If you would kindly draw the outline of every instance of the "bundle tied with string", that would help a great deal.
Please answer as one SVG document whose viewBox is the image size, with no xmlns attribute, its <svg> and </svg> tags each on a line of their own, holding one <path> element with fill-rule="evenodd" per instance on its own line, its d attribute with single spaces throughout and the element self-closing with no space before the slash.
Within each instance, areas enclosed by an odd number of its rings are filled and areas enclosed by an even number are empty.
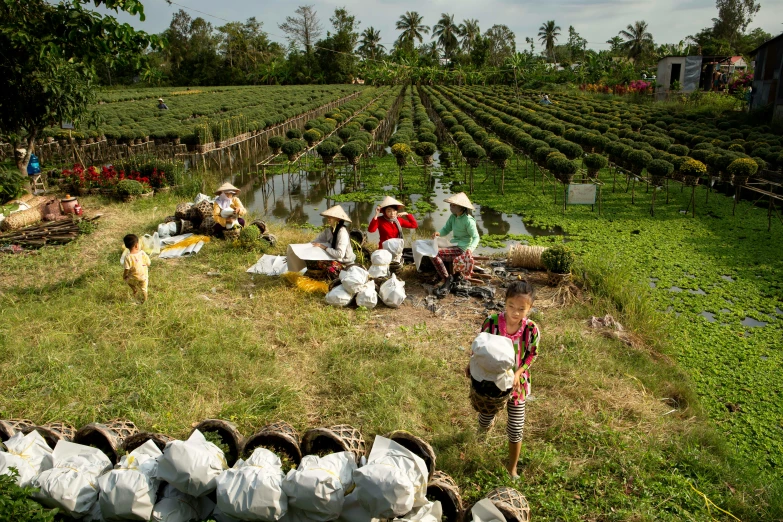
<svg viewBox="0 0 783 522">
<path fill-rule="evenodd" d="M 93 446 L 100 449 L 110 460 L 113 465 L 117 463 L 120 457 L 120 450 L 125 439 L 139 431 L 133 422 L 122 419 L 113 419 L 105 424 L 99 423 L 91 423 L 79 429 L 73 437 L 73 442 L 87 446 Z"/>
<path fill-rule="evenodd" d="M 353 453 L 357 463 L 361 457 L 365 455 L 365 441 L 360 431 L 352 426 L 343 424 L 329 427 L 312 428 L 306 431 L 302 438 L 301 450 L 303 454 L 308 455 L 310 454 L 321 455 L 338 452 L 349 451 Z"/>
<path fill-rule="evenodd" d="M 542 254 L 546 249 L 546 247 L 517 244 L 510 247 L 507 257 L 508 262 L 511 266 L 529 269 L 538 270 L 544 268 L 541 258 Z"/>
</svg>

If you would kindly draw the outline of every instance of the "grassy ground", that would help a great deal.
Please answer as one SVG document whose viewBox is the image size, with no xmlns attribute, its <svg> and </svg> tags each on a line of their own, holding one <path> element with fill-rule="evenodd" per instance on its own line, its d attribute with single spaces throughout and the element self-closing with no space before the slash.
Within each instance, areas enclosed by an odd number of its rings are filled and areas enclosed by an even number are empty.
<svg viewBox="0 0 783 522">
<path fill-rule="evenodd" d="M 185 438 L 194 423 L 209 417 L 231 419 L 245 435 L 268 422 L 285 419 L 299 429 L 345 422 L 359 427 L 367 439 L 394 429 L 406 429 L 431 441 L 438 455 L 438 466 L 458 480 L 468 501 L 477 500 L 498 484 L 512 485 L 502 467 L 506 449 L 503 417 L 485 440 L 475 435 L 476 418 L 467 401 L 468 383 L 462 374 L 470 343 L 485 314 L 479 302 L 448 299 L 438 314 L 408 303 L 399 309 L 353 310 L 328 308 L 321 298 L 290 289 L 279 280 L 244 273 L 261 254 L 220 242 L 209 243 L 195 258 L 169 261 L 153 259 L 148 303 L 133 305 L 118 262 L 123 234 L 151 232 L 177 202 L 172 196 L 128 204 L 111 204 L 96 198 L 81 198 L 86 209 L 103 214 L 99 230 L 65 247 L 44 249 L 34 256 L 0 256 L 0 418 L 25 417 L 40 423 L 64 419 L 77 426 L 116 417 L 129 418 L 143 428 Z M 746 471 L 702 413 L 688 377 L 659 349 L 665 338 L 649 325 L 660 320 L 622 273 L 584 273 L 593 291 L 589 299 L 561 308 L 541 300 L 534 315 L 543 332 L 540 355 L 533 369 L 533 395 L 529 405 L 518 487 L 528 499 L 537 520 L 729 520 L 696 491 L 745 520 L 781 519 L 780 501 L 773 490 Z M 620 338 L 586 327 L 589 316 L 610 313 L 637 330 Z M 305 241 L 311 233 L 292 228 L 274 228 L 281 242 L 269 252 L 283 254 L 286 243 Z M 410 295 L 423 294 L 413 273 L 404 273 Z"/>
</svg>

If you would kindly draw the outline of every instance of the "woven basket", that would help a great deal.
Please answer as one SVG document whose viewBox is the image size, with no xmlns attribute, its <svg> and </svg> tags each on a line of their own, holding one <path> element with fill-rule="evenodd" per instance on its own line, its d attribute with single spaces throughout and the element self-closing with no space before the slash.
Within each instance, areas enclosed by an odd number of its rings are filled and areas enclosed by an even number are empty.
<svg viewBox="0 0 783 522">
<path fill-rule="evenodd" d="M 35 426 L 32 421 L 25 419 L 8 419 L 6 420 L 0 420 L 0 441 L 5 441 L 12 437 L 16 432 L 21 431 L 25 428 Z"/>
<path fill-rule="evenodd" d="M 206 419 L 196 425 L 193 431 L 198 430 L 203 433 L 206 432 L 214 432 L 218 434 L 221 439 L 222 443 L 228 447 L 228 451 L 226 455 L 226 460 L 229 467 L 233 465 L 239 458 L 242 445 L 243 437 L 233 423 L 219 419 Z"/>
<path fill-rule="evenodd" d="M 508 394 L 498 397 L 488 397 L 477 393 L 475 389 L 471 386 L 470 389 L 469 397 L 472 407 L 479 413 L 486 415 L 495 415 L 505 407 L 509 397 Z"/>
<path fill-rule="evenodd" d="M 435 471 L 436 455 L 431 445 L 424 440 L 404 430 L 397 430 L 383 436 L 397 443 L 406 448 L 423 459 L 426 464 L 429 473 L 428 480 L 432 480 Z"/>
<path fill-rule="evenodd" d="M 210 236 L 213 232 L 213 228 L 215 224 L 214 218 L 211 216 L 206 217 L 201 223 L 199 227 L 199 231 Z"/>
<path fill-rule="evenodd" d="M 107 455 L 113 464 L 116 464 L 120 456 L 119 452 L 125 439 L 130 436 L 139 432 L 134 423 L 121 419 L 114 419 L 104 424 L 100 423 L 92 423 L 84 426 L 77 431 L 74 437 L 73 442 L 85 445 L 92 445 L 100 449 Z"/>
<path fill-rule="evenodd" d="M 177 228 L 179 229 L 178 233 L 181 234 L 191 233 L 195 230 L 193 226 L 192 222 L 191 222 L 187 220 L 181 220 L 180 222 L 180 226 Z"/>
<path fill-rule="evenodd" d="M 267 229 L 267 226 L 264 221 L 260 220 L 255 220 L 249 225 L 253 226 L 257 226 L 260 231 L 262 236 L 266 233 Z"/>
<path fill-rule="evenodd" d="M 271 245 L 269 246 L 274 246 L 276 245 L 278 241 L 277 237 L 273 234 L 269 233 L 266 233 L 261 236 L 261 239 L 266 241 Z"/>
<path fill-rule="evenodd" d="M 389 272 L 392 274 L 399 274 L 403 267 L 403 263 L 401 262 L 393 262 L 389 264 Z"/>
<path fill-rule="evenodd" d="M 696 176 L 684 176 L 684 180 L 683 183 L 687 186 L 694 186 L 698 185 L 700 177 Z"/>
<path fill-rule="evenodd" d="M 541 258 L 542 253 L 546 250 L 546 247 L 517 244 L 510 247 L 507 257 L 509 265 L 528 269 L 543 269 L 544 267 Z"/>
<path fill-rule="evenodd" d="M 365 456 L 365 441 L 359 430 L 349 425 L 337 425 L 328 428 L 324 427 L 318 428 L 313 428 L 306 431 L 302 439 L 301 447 L 303 455 L 330 453 L 349 451 L 353 453 L 358 464 L 360 457 Z"/>
<path fill-rule="evenodd" d="M 18 230 L 37 223 L 43 219 L 43 214 L 40 206 L 36 206 L 28 209 L 12 213 L 0 223 L 0 230 Z"/>
<path fill-rule="evenodd" d="M 242 447 L 242 454 L 245 458 L 249 457 L 256 448 L 260 446 L 264 446 L 277 453 L 283 453 L 289 457 L 297 467 L 301 461 L 302 455 L 299 436 L 296 430 L 290 424 L 281 421 L 266 425 L 257 432 L 244 440 Z"/>
<path fill-rule="evenodd" d="M 429 501 L 440 501 L 443 511 L 443 516 L 447 522 L 461 522 L 465 514 L 465 506 L 462 500 L 459 487 L 453 478 L 441 471 L 435 471 L 427 486 L 426 496 Z"/>
<path fill-rule="evenodd" d="M 547 284 L 550 286 L 559 286 L 567 283 L 571 281 L 571 273 L 561 274 L 557 273 L 547 270 Z"/>
<path fill-rule="evenodd" d="M 524 496 L 515 489 L 508 487 L 498 487 L 490 492 L 486 498 L 492 501 L 495 506 L 499 509 L 508 522 L 530 522 L 530 508 Z"/>
<path fill-rule="evenodd" d="M 45 439 L 50 448 L 54 449 L 54 448 L 59 440 L 73 441 L 76 433 L 75 427 L 65 422 L 60 421 L 56 421 L 39 426 L 32 426 L 24 428 L 21 431 L 26 434 L 36 430 Z"/>
<path fill-rule="evenodd" d="M 174 216 L 178 219 L 188 219 L 190 215 L 191 209 L 193 206 L 193 204 L 189 202 L 184 202 L 176 205 L 175 212 Z"/>
<path fill-rule="evenodd" d="M 234 240 L 238 240 L 241 234 L 242 227 L 236 226 L 230 229 L 225 229 L 223 232 L 224 239 L 233 241 Z"/>
<path fill-rule="evenodd" d="M 427 166 L 429 166 L 433 165 L 433 156 L 423 156 L 422 159 L 423 164 Z"/>
<path fill-rule="evenodd" d="M 166 444 L 174 440 L 173 438 L 167 435 L 159 433 L 141 432 L 129 436 L 124 440 L 122 446 L 125 452 L 129 453 L 136 449 L 151 439 L 161 452 L 165 448 Z"/>
<path fill-rule="evenodd" d="M 213 204 L 206 200 L 205 200 L 192 207 L 192 212 L 196 213 L 201 220 L 205 219 L 208 216 L 213 216 Z"/>
</svg>

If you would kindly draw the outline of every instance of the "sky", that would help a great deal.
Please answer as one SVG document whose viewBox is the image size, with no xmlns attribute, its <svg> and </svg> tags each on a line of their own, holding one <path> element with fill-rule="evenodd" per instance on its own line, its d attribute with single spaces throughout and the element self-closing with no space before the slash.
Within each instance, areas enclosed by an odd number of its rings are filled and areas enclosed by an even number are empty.
<svg viewBox="0 0 783 522">
<path fill-rule="evenodd" d="M 142 0 L 146 16 L 145 23 L 126 14 L 117 15 L 118 19 L 148 33 L 159 33 L 167 28 L 174 13 L 181 7 L 193 17 L 200 16 L 217 27 L 229 21 L 243 21 L 252 16 L 263 23 L 263 28 L 274 41 L 284 42 L 283 32 L 277 27 L 301 5 L 313 5 L 326 31 L 331 27 L 328 20 L 336 7 L 344 7 L 360 21 L 360 30 L 372 26 L 380 31 L 382 41 L 389 50 L 399 33 L 395 28 L 395 21 L 407 11 L 417 11 L 422 15 L 424 24 L 430 26 L 436 23 L 442 13 L 454 14 L 457 21 L 473 18 L 478 19 L 482 33 L 495 24 L 506 24 L 516 35 L 517 50 L 526 49 L 525 36 L 536 39 L 536 52 L 540 52 L 541 46 L 537 41 L 538 28 L 546 21 L 553 19 L 562 28 L 559 43 L 566 43 L 570 24 L 588 42 L 587 47 L 596 50 L 609 49 L 606 41 L 637 19 L 646 21 L 656 43 L 676 43 L 712 24 L 712 18 L 718 15 L 714 0 L 552 0 L 542 1 L 498 0 L 430 0 L 426 2 L 395 0 L 173 0 L 171 5 L 165 0 Z M 761 9 L 748 29 L 760 27 L 774 36 L 783 31 L 783 0 L 761 0 Z M 116 14 L 104 9 L 97 9 L 104 13 Z"/>
</svg>

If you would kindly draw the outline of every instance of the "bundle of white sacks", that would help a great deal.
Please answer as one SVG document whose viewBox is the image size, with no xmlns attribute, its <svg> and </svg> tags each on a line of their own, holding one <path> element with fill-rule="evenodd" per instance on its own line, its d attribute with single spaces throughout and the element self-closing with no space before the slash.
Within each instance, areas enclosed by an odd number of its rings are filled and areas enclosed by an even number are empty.
<svg viewBox="0 0 783 522">
<path fill-rule="evenodd" d="M 171 441 L 161 452 L 151 440 L 127 454 L 112 468 L 110 459 L 96 448 L 60 440 L 52 451 L 38 432 L 17 433 L 5 443 L 7 452 L 0 452 L 0 473 L 10 473 L 10 467 L 18 471 L 17 483 L 38 488 L 36 497 L 43 505 L 59 508 L 68 515 L 89 522 L 116 521 L 194 522 L 212 518 L 219 522 L 253 521 L 316 522 L 379 522 L 391 519 L 412 522 L 440 522 L 442 514 L 440 502 L 428 502 L 426 495 L 428 470 L 424 461 L 410 450 L 384 437 L 376 437 L 372 450 L 365 464 L 358 467 L 354 453 L 344 452 L 322 456 L 306 455 L 298 467 L 284 475 L 280 459 L 266 448 L 257 448 L 246 461 L 240 459 L 229 469 L 222 451 L 196 430 L 187 441 Z"/>
<path fill-rule="evenodd" d="M 386 250 L 376 250 L 371 257 L 373 264 L 369 271 L 358 265 L 352 266 L 340 272 L 339 277 L 341 284 L 335 287 L 327 293 L 326 300 L 328 304 L 341 307 L 347 306 L 355 297 L 357 306 L 363 306 L 369 309 L 374 308 L 377 304 L 379 296 L 384 305 L 397 309 L 407 297 L 404 289 L 405 281 L 398 280 L 394 274 L 382 284 L 378 292 L 376 292 L 374 278 L 384 277 L 388 276 L 389 266 L 392 259 L 392 254 Z"/>
</svg>

